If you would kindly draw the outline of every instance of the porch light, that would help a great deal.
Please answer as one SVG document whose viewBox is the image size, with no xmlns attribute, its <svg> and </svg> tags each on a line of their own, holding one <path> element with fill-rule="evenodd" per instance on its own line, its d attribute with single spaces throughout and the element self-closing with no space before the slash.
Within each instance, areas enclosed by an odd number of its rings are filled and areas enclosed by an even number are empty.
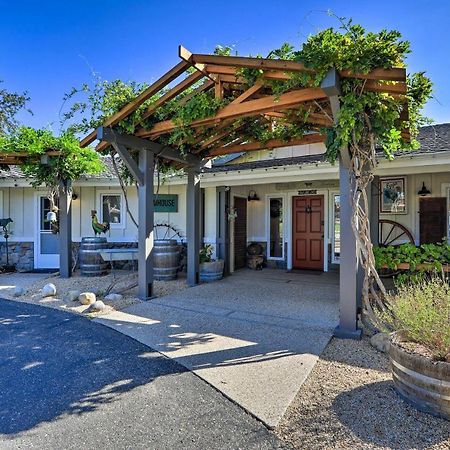
<svg viewBox="0 0 450 450">
<path fill-rule="evenodd" d="M 426 188 L 424 181 L 422 187 L 418 192 L 418 195 L 422 197 L 425 197 L 431 195 L 431 191 L 430 190 Z"/>
<path fill-rule="evenodd" d="M 248 201 L 258 201 L 259 199 L 259 198 L 254 190 L 250 190 L 248 196 Z"/>
</svg>

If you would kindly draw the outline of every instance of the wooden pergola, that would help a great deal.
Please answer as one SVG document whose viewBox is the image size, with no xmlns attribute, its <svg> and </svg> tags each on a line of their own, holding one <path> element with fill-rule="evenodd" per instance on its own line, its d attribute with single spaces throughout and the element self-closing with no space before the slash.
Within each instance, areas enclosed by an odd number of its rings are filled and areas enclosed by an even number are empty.
<svg viewBox="0 0 450 450">
<path fill-rule="evenodd" d="M 192 286 L 199 282 L 200 214 L 200 188 L 199 173 L 205 162 L 217 156 L 280 147 L 324 142 L 323 128 L 331 126 L 339 114 L 340 104 L 339 100 L 341 79 L 346 77 L 361 79 L 362 90 L 390 94 L 404 104 L 402 119 L 408 118 L 406 73 L 405 68 L 377 69 L 365 74 L 331 69 L 319 87 L 294 88 L 277 96 L 273 89 L 274 82 L 289 80 L 293 74 L 313 71 L 300 62 L 287 60 L 201 54 L 193 54 L 180 45 L 179 50 L 180 62 L 119 111 L 107 119 L 102 127 L 83 138 L 80 145 L 86 146 L 98 139 L 97 151 L 102 151 L 111 144 L 127 166 L 139 185 L 139 297 L 151 299 L 153 276 L 152 258 L 153 238 L 153 191 L 154 163 L 156 156 L 177 168 L 184 167 L 188 174 L 187 199 L 188 284 Z M 188 150 L 168 146 L 161 142 L 161 137 L 175 130 L 180 125 L 171 119 L 155 122 L 148 128 L 144 123 L 169 101 L 175 101 L 180 107 L 201 92 L 226 101 L 223 107 L 210 116 L 195 120 L 187 126 L 195 137 L 187 146 Z M 357 313 L 358 263 L 356 253 L 356 241 L 351 231 L 341 235 L 340 293 L 340 324 L 336 331 L 339 337 L 359 337 L 356 321 Z M 288 141 L 273 139 L 262 144 L 253 139 L 248 126 L 249 120 L 272 128 L 288 124 L 301 126 L 306 130 L 303 136 Z M 350 180 L 348 171 L 349 153 L 347 148 L 342 148 L 340 157 L 341 230 L 351 230 Z M 154 100 L 147 108 L 135 128 L 134 135 L 119 134 L 116 126 L 150 99 Z M 258 69 L 259 75 L 251 86 L 242 78 L 242 69 Z M 223 225 L 226 220 L 224 202 L 222 198 L 218 219 Z M 409 140 L 409 133 L 407 129 L 401 133 L 405 140 Z M 189 68 L 190 73 L 174 85 L 172 83 L 183 76 Z M 132 155 L 139 152 L 138 164 Z M 227 239 L 220 235 L 221 247 Z"/>
<path fill-rule="evenodd" d="M 404 68 L 376 69 L 367 74 L 330 70 L 320 87 L 294 88 L 278 95 L 273 91 L 274 82 L 288 80 L 296 73 L 313 72 L 300 62 L 287 60 L 201 54 L 194 54 L 179 46 L 180 62 L 147 88 L 132 101 L 106 120 L 100 128 L 92 132 L 81 140 L 81 146 L 87 146 L 98 140 L 97 150 L 101 152 L 111 145 L 131 172 L 138 185 L 139 249 L 138 266 L 139 296 L 144 299 L 152 298 L 153 268 L 153 190 L 155 157 L 177 168 L 183 167 L 187 172 L 187 201 L 188 285 L 196 285 L 199 281 L 200 215 L 200 170 L 207 161 L 217 156 L 280 147 L 324 142 L 323 128 L 331 126 L 339 112 L 340 79 L 348 77 L 362 79 L 363 90 L 390 94 L 399 98 L 406 104 L 406 72 Z M 165 145 L 161 138 L 180 126 L 173 119 L 155 122 L 154 114 L 171 100 L 182 106 L 201 93 L 223 100 L 225 105 L 210 116 L 194 121 L 187 125 L 195 138 L 187 143 L 188 151 Z M 352 337 L 357 333 L 356 320 L 357 265 L 355 240 L 352 232 L 347 232 L 341 238 L 340 292 L 341 306 L 340 336 Z M 252 137 L 249 121 L 271 128 L 287 125 L 301 126 L 306 131 L 302 136 L 288 141 L 273 139 L 261 144 Z M 349 149 L 342 149 L 340 159 L 341 229 L 350 230 L 351 208 L 349 198 L 350 189 L 348 171 Z M 147 108 L 135 128 L 134 135 L 121 134 L 116 126 L 147 102 Z M 241 69 L 257 69 L 260 75 L 250 87 L 242 75 Z M 67 243 L 70 216 L 61 227 L 61 239 Z M 61 268 L 68 266 L 68 252 L 61 252 Z M 144 123 L 153 117 L 152 127 L 146 127 Z M 409 133 L 405 130 L 402 137 L 409 139 Z M 70 206 L 62 212 L 70 215 Z M 226 220 L 224 210 L 220 220 Z"/>
</svg>

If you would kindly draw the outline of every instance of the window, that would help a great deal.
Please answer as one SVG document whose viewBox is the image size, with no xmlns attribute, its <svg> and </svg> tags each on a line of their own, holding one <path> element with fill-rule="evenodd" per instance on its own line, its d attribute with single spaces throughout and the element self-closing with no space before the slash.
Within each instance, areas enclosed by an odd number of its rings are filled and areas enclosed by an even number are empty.
<svg viewBox="0 0 450 450">
<path fill-rule="evenodd" d="M 101 221 L 110 223 L 111 227 L 123 227 L 124 225 L 122 194 L 101 194 Z"/>
<path fill-rule="evenodd" d="M 268 249 L 267 256 L 271 259 L 283 259 L 284 255 L 284 202 L 282 197 L 270 197 L 268 201 L 268 229 L 269 233 L 268 240 Z"/>
<path fill-rule="evenodd" d="M 340 263 L 340 194 L 333 194 L 332 199 L 333 197 L 333 206 L 332 204 L 333 217 L 332 242 L 332 263 Z"/>
</svg>

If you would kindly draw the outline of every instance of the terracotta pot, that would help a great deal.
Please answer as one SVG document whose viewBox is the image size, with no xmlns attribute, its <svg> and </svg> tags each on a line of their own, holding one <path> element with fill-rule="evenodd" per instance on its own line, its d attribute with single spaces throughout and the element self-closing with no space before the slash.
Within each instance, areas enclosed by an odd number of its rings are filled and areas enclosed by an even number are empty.
<svg viewBox="0 0 450 450">
<path fill-rule="evenodd" d="M 421 355 L 406 352 L 399 344 L 402 340 L 398 335 L 394 335 L 392 341 L 389 353 L 392 373 L 395 389 L 401 397 L 416 408 L 422 411 L 445 419 L 450 420 L 450 363 L 430 360 L 432 359 Z"/>
</svg>

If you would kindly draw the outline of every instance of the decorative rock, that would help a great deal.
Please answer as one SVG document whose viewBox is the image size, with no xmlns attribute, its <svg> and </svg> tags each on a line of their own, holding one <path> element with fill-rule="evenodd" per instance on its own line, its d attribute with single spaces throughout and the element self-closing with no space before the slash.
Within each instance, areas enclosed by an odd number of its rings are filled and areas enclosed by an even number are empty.
<svg viewBox="0 0 450 450">
<path fill-rule="evenodd" d="M 371 345 L 379 351 L 385 353 L 389 352 L 390 344 L 390 340 L 391 342 L 390 335 L 387 333 L 378 333 L 371 337 L 370 342 Z"/>
<path fill-rule="evenodd" d="M 94 293 L 90 292 L 84 292 L 79 295 L 78 299 L 82 305 L 90 305 L 96 302 L 96 296 Z"/>
<path fill-rule="evenodd" d="M 56 295 L 56 286 L 52 283 L 47 283 L 42 289 L 42 295 L 43 297 L 47 297 Z"/>
<path fill-rule="evenodd" d="M 106 306 L 103 301 L 99 300 L 97 300 L 90 306 L 86 312 L 100 312 L 105 310 L 106 308 Z"/>
<path fill-rule="evenodd" d="M 114 293 L 112 293 L 104 297 L 105 300 L 112 301 L 119 301 L 123 299 L 123 296 L 120 294 Z"/>
<path fill-rule="evenodd" d="M 81 294 L 82 293 L 78 290 L 69 290 L 66 297 L 68 301 L 74 301 L 78 300 L 78 299 Z"/>
<path fill-rule="evenodd" d="M 15 288 L 13 294 L 14 297 L 18 297 L 22 296 L 25 292 L 24 288 L 20 286 L 15 286 Z"/>
</svg>

